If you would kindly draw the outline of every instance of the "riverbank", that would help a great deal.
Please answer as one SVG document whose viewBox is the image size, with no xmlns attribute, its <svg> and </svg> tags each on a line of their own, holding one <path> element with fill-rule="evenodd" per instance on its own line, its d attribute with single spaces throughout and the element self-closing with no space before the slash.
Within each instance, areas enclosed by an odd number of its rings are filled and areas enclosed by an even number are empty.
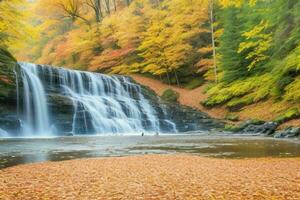
<svg viewBox="0 0 300 200">
<path fill-rule="evenodd" d="M 207 100 L 208 96 L 205 92 L 206 84 L 191 90 L 183 88 L 178 87 L 174 85 L 169 85 L 157 80 L 137 74 L 132 74 L 131 77 L 138 83 L 142 85 L 146 86 L 155 91 L 157 95 L 161 96 L 165 90 L 170 88 L 175 91 L 180 95 L 178 100 L 180 104 L 195 108 L 210 115 L 212 118 L 219 119 L 231 124 L 238 124 L 246 121 L 250 119 L 258 119 L 264 121 L 273 121 L 278 114 L 281 112 L 290 108 L 281 104 L 275 105 L 270 101 L 264 101 L 245 106 L 244 109 L 238 110 L 240 111 L 231 112 L 224 106 L 215 106 L 210 108 L 203 106 L 200 102 Z M 300 127 L 300 119 L 296 119 L 283 122 L 277 129 L 284 129 L 290 127 Z M 226 120 L 226 115 L 231 115 L 239 118 L 233 121 Z"/>
<path fill-rule="evenodd" d="M 14 200 L 54 199 L 198 199 L 300 199 L 300 176 L 299 172 L 300 158 L 270 158 L 248 159 L 217 159 L 178 154 L 176 155 L 154 155 L 77 160 L 58 162 L 51 162 L 23 165 L 5 169 L 0 171 L 0 199 Z"/>
</svg>

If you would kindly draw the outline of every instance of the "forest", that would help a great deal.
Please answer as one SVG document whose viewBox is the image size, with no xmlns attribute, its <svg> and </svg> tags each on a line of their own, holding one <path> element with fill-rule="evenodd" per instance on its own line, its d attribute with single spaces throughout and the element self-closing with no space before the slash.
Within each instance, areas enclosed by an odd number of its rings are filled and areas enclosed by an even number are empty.
<svg viewBox="0 0 300 200">
<path fill-rule="evenodd" d="M 161 81 L 167 84 L 192 89 L 204 84 L 207 99 L 198 102 L 209 108 L 221 106 L 226 109 L 233 112 L 238 111 L 249 105 L 254 105 L 264 102 L 272 107 L 270 112 L 276 114 L 273 119 L 286 115 L 294 117 L 299 115 L 298 107 L 300 99 L 300 78 L 299 74 L 300 62 L 300 2 L 292 0 L 114 0 L 46 0 L 40 1 L 8 0 L 2 0 L 0 4 L 0 18 L 1 48 L 8 49 L 18 60 L 111 74 L 141 74 Z"/>
<path fill-rule="evenodd" d="M 300 200 L 300 0 L 0 0 L 0 200 L 61 200 L 101 199 L 114 200 L 122 199 L 207 200 L 259 200 L 263 199 L 278 200 Z"/>
</svg>

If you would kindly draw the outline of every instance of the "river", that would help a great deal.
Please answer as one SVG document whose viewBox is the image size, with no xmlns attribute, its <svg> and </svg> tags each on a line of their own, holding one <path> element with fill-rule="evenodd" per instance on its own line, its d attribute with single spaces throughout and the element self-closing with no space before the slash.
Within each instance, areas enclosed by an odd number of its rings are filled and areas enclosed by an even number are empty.
<svg viewBox="0 0 300 200">
<path fill-rule="evenodd" d="M 165 135 L 155 136 L 151 135 L 139 136 L 82 136 L 64 137 L 42 138 L 4 138 L 0 139 L 0 169 L 21 164 L 49 161 L 56 161 L 85 158 L 101 157 L 124 156 L 150 154 L 166 154 L 183 153 L 203 156 L 223 158 L 245 158 L 268 157 L 300 157 L 300 142 L 298 139 L 284 140 L 262 137 L 256 137 L 234 136 L 198 134 L 188 135 L 176 135 Z"/>
</svg>

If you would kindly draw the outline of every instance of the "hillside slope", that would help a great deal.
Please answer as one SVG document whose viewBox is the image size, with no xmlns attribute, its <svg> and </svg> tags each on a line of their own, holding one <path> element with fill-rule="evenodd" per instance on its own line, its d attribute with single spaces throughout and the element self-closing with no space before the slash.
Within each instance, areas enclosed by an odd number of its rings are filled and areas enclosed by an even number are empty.
<svg viewBox="0 0 300 200">
<path fill-rule="evenodd" d="M 199 110 L 207 113 L 211 116 L 217 119 L 225 119 L 227 114 L 233 114 L 238 116 L 240 120 L 233 122 L 226 120 L 227 122 L 234 123 L 238 123 L 250 119 L 258 119 L 266 121 L 272 121 L 278 114 L 275 108 L 273 110 L 272 107 L 278 107 L 278 105 L 274 105 L 271 101 L 260 102 L 255 104 L 249 105 L 237 112 L 232 113 L 225 108 L 225 106 L 217 106 L 212 108 L 208 108 L 201 105 L 200 102 L 206 100 L 207 96 L 204 92 L 205 85 L 192 90 L 177 87 L 177 86 L 165 84 L 157 80 L 140 75 L 136 74 L 132 74 L 131 77 L 138 83 L 149 87 L 157 93 L 157 95 L 161 96 L 165 90 L 170 88 L 179 93 L 180 97 L 179 98 L 179 103 L 188 106 L 199 109 Z M 286 122 L 282 124 L 279 128 L 285 128 L 291 126 L 300 126 L 300 119 L 295 119 Z"/>
<path fill-rule="evenodd" d="M 164 91 L 170 88 L 179 93 L 180 94 L 179 101 L 182 105 L 184 105 L 199 109 L 199 110 L 207 113 L 211 116 L 218 119 L 222 119 L 225 117 L 226 111 L 225 109 L 221 107 L 209 109 L 205 108 L 199 102 L 204 100 L 208 97 L 203 93 L 204 86 L 199 87 L 195 89 L 191 90 L 186 89 L 177 87 L 177 86 L 165 84 L 157 80 L 140 75 L 136 74 L 132 74 L 134 75 L 130 75 L 134 80 L 140 84 L 150 87 L 153 90 L 160 96 L 162 95 Z"/>
</svg>

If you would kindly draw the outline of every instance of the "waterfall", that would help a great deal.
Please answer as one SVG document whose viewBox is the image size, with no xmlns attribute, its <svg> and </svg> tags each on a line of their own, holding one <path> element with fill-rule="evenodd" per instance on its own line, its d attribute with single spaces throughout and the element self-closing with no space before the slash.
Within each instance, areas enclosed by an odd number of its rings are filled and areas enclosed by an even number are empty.
<svg viewBox="0 0 300 200">
<path fill-rule="evenodd" d="M 45 91 L 41 81 L 39 77 L 38 71 L 36 65 L 28 63 L 20 63 L 21 69 L 21 74 L 23 83 L 24 91 L 23 90 L 24 98 L 23 97 L 24 105 L 24 115 L 25 115 L 23 124 L 22 131 L 24 135 L 33 135 L 33 133 L 36 135 L 49 135 L 51 131 L 50 132 L 49 118 L 49 114 L 47 106 L 47 100 Z M 19 91 L 19 89 L 16 90 Z"/>
<path fill-rule="evenodd" d="M 10 134 L 6 131 L 0 128 L 0 137 L 8 137 L 9 135 Z"/>
<path fill-rule="evenodd" d="M 53 130 L 61 131 L 58 124 L 66 123 L 60 126 L 66 129 L 69 120 L 71 125 L 70 134 L 139 134 L 142 132 L 159 132 L 163 131 L 161 127 L 167 127 L 168 131 L 172 132 L 176 132 L 176 126 L 171 120 L 167 119 L 164 109 L 160 107 L 154 107 L 145 97 L 142 92 L 141 86 L 132 82 L 128 77 L 120 76 L 110 76 L 102 74 L 72 70 L 61 68 L 25 63 L 20 63 L 21 69 L 21 82 L 23 85 L 23 98 L 22 131 L 24 135 L 44 135 L 55 134 Z M 71 111 L 67 111 L 57 114 L 58 110 L 67 109 L 68 106 L 60 105 L 52 99 L 61 98 L 63 102 L 67 102 L 66 99 L 71 102 Z M 68 119 L 61 118 L 63 116 Z"/>
</svg>

